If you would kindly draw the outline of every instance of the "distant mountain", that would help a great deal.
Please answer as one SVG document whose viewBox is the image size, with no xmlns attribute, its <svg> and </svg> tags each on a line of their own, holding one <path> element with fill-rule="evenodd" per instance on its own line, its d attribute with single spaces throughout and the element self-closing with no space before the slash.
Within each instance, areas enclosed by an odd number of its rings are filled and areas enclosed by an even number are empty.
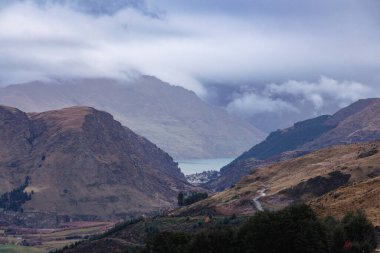
<svg viewBox="0 0 380 253">
<path fill-rule="evenodd" d="M 259 167 L 268 165 L 291 158 L 299 156 L 309 152 L 333 145 L 354 143 L 370 141 L 380 139 L 380 99 L 375 98 L 359 100 L 347 107 L 342 109 L 333 115 L 325 115 L 312 119 L 296 123 L 293 127 L 273 132 L 262 142 L 254 146 L 228 165 L 221 169 L 221 175 L 218 179 L 211 181 L 207 184 L 209 188 L 220 190 L 227 188 L 237 182 L 244 176 L 248 174 L 253 170 Z"/>
<path fill-rule="evenodd" d="M 178 192 L 183 191 L 195 191 L 196 189 L 187 182 L 177 165 L 170 156 L 146 139 L 136 134 L 113 119 L 110 114 L 88 107 L 73 107 L 59 110 L 27 114 L 17 109 L 10 107 L 0 106 L 0 194 L 8 193 L 27 183 L 25 191 L 31 193 L 31 200 L 26 201 L 22 206 L 24 212 L 49 212 L 68 215 L 80 219 L 96 219 L 123 218 L 146 212 L 156 212 L 163 208 L 168 208 L 175 205 Z"/>
<path fill-rule="evenodd" d="M 167 84 L 153 77 L 144 76 L 132 81 L 122 81 L 107 79 L 89 79 L 65 80 L 46 82 L 34 82 L 23 84 L 13 85 L 0 89 L 0 104 L 5 104 L 19 108 L 27 112 L 39 112 L 73 106 L 91 106 L 111 113 L 114 117 L 137 133 L 145 137 L 176 158 L 198 158 L 235 157 L 263 139 L 263 134 L 249 124 L 230 115 L 222 109 L 214 107 L 205 103 L 192 92 L 180 87 Z"/>
</svg>

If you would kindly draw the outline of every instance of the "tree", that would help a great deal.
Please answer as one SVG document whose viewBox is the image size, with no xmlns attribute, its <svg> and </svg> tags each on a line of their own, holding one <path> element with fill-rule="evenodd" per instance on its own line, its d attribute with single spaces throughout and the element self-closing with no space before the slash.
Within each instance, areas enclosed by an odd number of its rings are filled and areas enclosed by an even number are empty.
<svg viewBox="0 0 380 253">
<path fill-rule="evenodd" d="M 238 234 L 239 241 L 243 252 L 273 253 L 278 252 L 307 253 L 324 253 L 328 252 L 328 247 L 327 234 L 323 226 L 316 216 L 312 209 L 306 205 L 298 205 L 290 207 L 278 212 L 259 212 L 248 222 L 241 228 Z"/>
<path fill-rule="evenodd" d="M 349 242 L 352 246 L 348 252 L 353 253 L 368 253 L 373 252 L 377 245 L 377 238 L 376 231 L 374 227 L 362 211 L 359 210 L 355 212 L 350 212 L 342 219 L 341 223 L 344 233 L 345 237 L 345 241 Z"/>
<path fill-rule="evenodd" d="M 177 197 L 178 202 L 178 206 L 183 206 L 184 204 L 184 193 L 182 192 L 180 192 Z"/>
<path fill-rule="evenodd" d="M 195 235 L 192 241 L 190 246 L 191 252 L 197 252 L 218 253 L 231 253 L 238 252 L 236 247 L 235 234 L 231 229 L 222 229 L 218 228 L 220 229 L 215 229 L 202 232 Z"/>
<path fill-rule="evenodd" d="M 160 233 L 154 237 L 154 239 L 148 242 L 144 252 L 157 253 L 183 253 L 188 252 L 188 246 L 191 239 L 191 235 L 184 233 L 169 232 L 165 231 Z"/>
<path fill-rule="evenodd" d="M 194 192 L 190 195 L 189 196 L 185 196 L 185 194 L 181 192 L 180 192 L 177 197 L 178 202 L 178 206 L 183 206 L 190 205 L 194 203 L 202 200 L 207 198 L 208 197 L 208 193 L 206 192 Z"/>
<path fill-rule="evenodd" d="M 312 209 L 306 205 L 295 205 L 276 212 L 259 212 L 248 221 L 238 230 L 233 230 L 227 227 L 222 227 L 211 229 L 203 228 L 201 232 L 194 234 L 167 232 L 160 233 L 148 242 L 147 246 L 143 249 L 142 253 L 188 253 L 192 252 L 203 253 L 276 253 L 280 252 L 303 253 L 370 253 L 376 248 L 376 235 L 374 227 L 366 217 L 364 213 L 359 211 L 349 213 L 341 220 L 329 217 L 322 220 L 318 218 Z"/>
<path fill-rule="evenodd" d="M 3 193 L 0 197 L 0 208 L 1 208 L 8 211 L 21 211 L 22 207 L 22 203 L 23 204 L 27 201 L 31 200 L 32 196 L 32 192 L 31 195 L 24 191 L 28 186 L 30 182 L 30 178 L 28 175 L 22 185 L 16 188 L 9 192 Z"/>
</svg>

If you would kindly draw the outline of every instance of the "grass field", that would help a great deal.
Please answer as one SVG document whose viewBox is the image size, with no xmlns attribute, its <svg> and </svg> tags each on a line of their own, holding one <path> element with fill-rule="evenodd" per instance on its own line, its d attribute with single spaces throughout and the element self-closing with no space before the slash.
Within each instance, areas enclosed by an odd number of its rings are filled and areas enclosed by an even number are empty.
<svg viewBox="0 0 380 253">
<path fill-rule="evenodd" d="M 56 230 L 58 231 L 45 232 L 41 231 L 41 232 L 28 233 L 28 232 L 22 234 L 14 235 L 11 234 L 7 235 L 4 234 L 4 231 L 0 231 L 0 234 L 4 240 L 5 238 L 7 244 L 0 244 L 0 253 L 45 253 L 55 249 L 61 248 L 65 246 L 73 243 L 86 237 L 104 232 L 107 226 L 113 225 L 111 223 L 103 222 L 91 222 L 82 222 L 69 227 Z M 40 242 L 40 245 L 29 247 L 19 246 L 22 240 L 31 241 L 31 242 L 36 241 Z M 69 238 L 74 236 L 80 237 L 82 238 Z"/>
<path fill-rule="evenodd" d="M 30 247 L 26 247 L 13 245 L 8 244 L 6 245 L 0 245 L 0 252 L 3 253 L 43 253 L 44 251 L 45 250 Z"/>
</svg>

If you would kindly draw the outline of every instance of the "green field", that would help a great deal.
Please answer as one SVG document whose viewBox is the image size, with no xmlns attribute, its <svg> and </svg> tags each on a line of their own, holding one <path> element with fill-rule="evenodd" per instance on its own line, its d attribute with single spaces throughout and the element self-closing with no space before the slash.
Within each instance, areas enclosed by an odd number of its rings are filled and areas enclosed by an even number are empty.
<svg viewBox="0 0 380 253">
<path fill-rule="evenodd" d="M 0 244 L 0 253 L 45 253 L 77 242 L 81 238 L 67 238 L 73 236 L 88 237 L 93 235 L 102 233 L 105 229 L 106 226 L 110 225 L 110 223 L 104 222 L 83 222 L 77 225 L 69 228 L 65 228 L 58 230 L 46 233 L 27 233 L 21 234 L 16 236 L 11 234 L 7 235 L 4 234 L 4 231 L 0 230 L 0 234 L 6 239 L 6 244 Z M 40 242 L 40 245 L 29 247 L 19 246 L 22 240 L 34 242 Z"/>
<path fill-rule="evenodd" d="M 0 245 L 0 252 L 3 253 L 41 253 L 45 252 L 41 249 L 38 249 L 30 247 L 17 246 L 15 245 L 8 244 L 6 245 Z"/>
</svg>

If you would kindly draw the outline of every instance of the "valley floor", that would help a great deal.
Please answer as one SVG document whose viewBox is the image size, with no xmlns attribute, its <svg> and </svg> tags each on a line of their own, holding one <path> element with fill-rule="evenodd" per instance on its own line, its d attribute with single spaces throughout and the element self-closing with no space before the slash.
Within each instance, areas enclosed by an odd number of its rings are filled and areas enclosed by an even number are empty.
<svg viewBox="0 0 380 253">
<path fill-rule="evenodd" d="M 90 237 L 90 236 L 102 233 L 106 231 L 113 226 L 116 222 L 73 222 L 65 224 L 63 227 L 56 229 L 37 229 L 17 228 L 5 227 L 0 229 L 0 253 L 42 253 L 61 248 L 65 246 Z"/>
</svg>

